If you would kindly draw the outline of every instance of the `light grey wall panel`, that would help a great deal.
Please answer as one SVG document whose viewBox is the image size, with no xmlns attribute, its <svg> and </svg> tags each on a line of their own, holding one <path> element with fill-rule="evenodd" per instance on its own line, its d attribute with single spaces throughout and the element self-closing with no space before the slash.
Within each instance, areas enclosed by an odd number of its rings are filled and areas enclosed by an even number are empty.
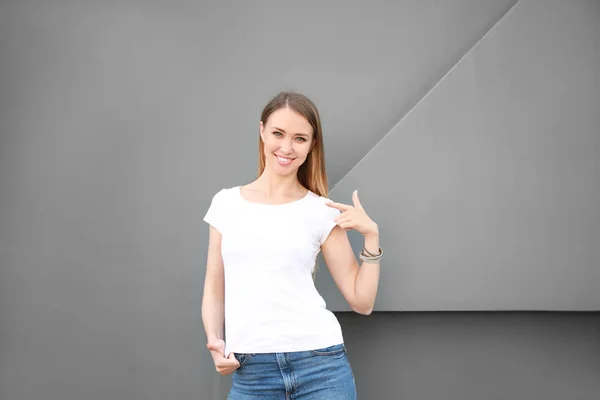
<svg viewBox="0 0 600 400">
<path fill-rule="evenodd" d="M 227 149 L 227 155 L 237 163 L 222 168 L 216 176 L 205 174 L 203 184 L 212 190 L 225 183 L 236 183 L 254 178 L 257 155 L 249 148 L 256 148 L 258 118 L 261 108 L 276 91 L 290 88 L 304 92 L 314 99 L 322 111 L 326 135 L 329 173 L 332 183 L 337 182 L 448 70 L 516 1 L 512 0 L 407 0 L 392 2 L 382 0 L 306 1 L 294 5 L 278 1 L 189 1 L 152 2 L 133 0 L 115 3 L 107 2 L 52 0 L 2 3 L 2 22 L 3 88 L 5 108 L 45 112 L 45 123 L 71 124 L 74 128 L 92 129 L 129 130 L 133 138 L 140 128 L 151 136 L 158 132 L 168 132 L 173 136 L 183 135 L 194 144 L 185 147 L 191 151 L 203 151 L 196 146 Z M 196 162 L 208 170 L 217 160 L 208 149 Z M 46 105 L 50 98 L 56 102 L 52 114 Z M 30 124 L 39 124 L 42 119 L 36 118 Z"/>
<path fill-rule="evenodd" d="M 382 267 L 381 289 L 375 310 L 600 310 L 600 112 L 600 3 L 582 0 L 570 2 L 529 0 L 519 2 L 380 143 L 371 150 L 334 188 L 331 195 L 336 201 L 350 202 L 352 190 L 358 189 L 365 208 L 380 225 L 385 258 Z M 322 267 L 318 281 L 331 309 L 349 309 Z M 357 234 L 351 237 L 356 252 L 362 244 Z"/>
<path fill-rule="evenodd" d="M 357 1 L 305 1 L 293 4 L 276 1 L 114 1 L 29 0 L 0 2 L 0 398 L 10 400 L 61 399 L 160 399 L 221 398 L 229 380 L 217 376 L 206 348 L 200 313 L 208 228 L 201 220 L 215 190 L 240 183 L 255 177 L 257 129 L 261 107 L 277 90 L 292 88 L 311 95 L 323 111 L 331 178 L 334 183 L 375 143 L 512 4 L 515 0 Z"/>
</svg>

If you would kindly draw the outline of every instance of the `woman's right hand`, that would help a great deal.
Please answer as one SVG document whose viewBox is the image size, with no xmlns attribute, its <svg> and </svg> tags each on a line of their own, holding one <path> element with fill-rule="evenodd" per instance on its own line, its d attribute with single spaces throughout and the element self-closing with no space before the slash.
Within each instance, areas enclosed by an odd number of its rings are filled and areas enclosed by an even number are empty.
<svg viewBox="0 0 600 400">
<path fill-rule="evenodd" d="M 240 365 L 235 357 L 233 352 L 229 354 L 229 357 L 225 357 L 225 343 L 223 339 L 207 342 L 207 347 L 210 351 L 217 371 L 222 375 L 227 375 L 233 373 Z"/>
</svg>

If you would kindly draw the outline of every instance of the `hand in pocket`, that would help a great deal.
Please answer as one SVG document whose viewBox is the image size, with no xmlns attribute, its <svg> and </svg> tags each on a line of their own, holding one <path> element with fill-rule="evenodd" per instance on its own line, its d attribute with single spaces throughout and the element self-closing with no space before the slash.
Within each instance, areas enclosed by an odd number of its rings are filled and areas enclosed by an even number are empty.
<svg viewBox="0 0 600 400">
<path fill-rule="evenodd" d="M 217 371 L 222 375 L 227 375 L 233 373 L 240 365 L 235 357 L 234 353 L 230 353 L 229 357 L 225 357 L 225 344 L 224 340 L 221 339 L 207 343 L 207 347 L 210 351 Z"/>
</svg>

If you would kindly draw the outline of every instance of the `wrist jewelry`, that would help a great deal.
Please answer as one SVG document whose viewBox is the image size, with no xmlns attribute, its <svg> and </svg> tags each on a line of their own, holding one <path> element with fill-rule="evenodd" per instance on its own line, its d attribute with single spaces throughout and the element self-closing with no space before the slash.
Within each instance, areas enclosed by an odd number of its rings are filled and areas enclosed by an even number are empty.
<svg viewBox="0 0 600 400">
<path fill-rule="evenodd" d="M 374 264 L 379 263 L 381 258 L 382 258 L 383 254 L 381 247 L 379 247 L 379 254 L 375 255 L 366 250 L 364 246 L 363 247 L 359 255 L 360 259 L 364 262 Z"/>
</svg>

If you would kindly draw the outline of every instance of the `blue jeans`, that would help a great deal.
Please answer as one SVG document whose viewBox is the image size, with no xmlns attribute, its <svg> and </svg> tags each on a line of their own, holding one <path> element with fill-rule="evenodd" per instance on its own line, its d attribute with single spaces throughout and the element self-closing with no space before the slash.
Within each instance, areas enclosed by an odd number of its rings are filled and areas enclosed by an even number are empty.
<svg viewBox="0 0 600 400">
<path fill-rule="evenodd" d="M 281 353 L 235 354 L 241 366 L 234 372 L 232 385 L 227 400 L 289 400 L 293 399 L 300 400 L 356 400 L 356 392 L 354 376 L 343 343 L 329 347 L 315 350 Z"/>
</svg>

